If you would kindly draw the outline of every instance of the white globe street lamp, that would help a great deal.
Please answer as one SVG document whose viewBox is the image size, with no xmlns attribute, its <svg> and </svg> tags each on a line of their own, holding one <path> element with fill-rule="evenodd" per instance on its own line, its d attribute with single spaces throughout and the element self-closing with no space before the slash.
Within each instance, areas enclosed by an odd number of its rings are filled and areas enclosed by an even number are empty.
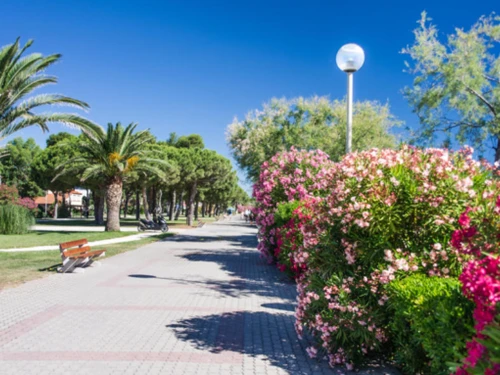
<svg viewBox="0 0 500 375">
<path fill-rule="evenodd" d="M 356 44 L 351 43 L 345 45 L 340 48 L 337 54 L 336 59 L 337 66 L 343 71 L 347 73 L 348 80 L 347 91 L 347 123 L 346 146 L 346 153 L 351 153 L 352 133 L 352 113 L 353 91 L 353 73 L 360 69 L 364 62 L 365 57 L 363 49 Z"/>
</svg>

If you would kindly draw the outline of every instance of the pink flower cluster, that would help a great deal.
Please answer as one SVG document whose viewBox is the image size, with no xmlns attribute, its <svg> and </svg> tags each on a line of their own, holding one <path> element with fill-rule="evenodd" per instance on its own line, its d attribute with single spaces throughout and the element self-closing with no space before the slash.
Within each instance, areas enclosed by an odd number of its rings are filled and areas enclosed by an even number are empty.
<svg viewBox="0 0 500 375">
<path fill-rule="evenodd" d="M 488 338 L 483 334 L 484 329 L 494 321 L 496 315 L 500 314 L 500 253 L 499 248 L 500 242 L 499 238 L 500 218 L 500 195 L 494 204 L 486 205 L 484 209 L 494 212 L 493 217 L 481 217 L 485 211 L 468 209 L 462 213 L 459 220 L 460 228 L 453 232 L 452 241 L 453 246 L 464 254 L 473 256 L 465 265 L 459 278 L 461 282 L 464 295 L 475 303 L 474 315 L 476 335 L 467 345 L 468 352 L 463 365 L 457 370 L 456 375 L 462 375 L 469 374 L 471 370 L 477 369 L 489 375 L 500 375 L 500 364 L 491 358 L 498 357 L 498 353 L 491 353 L 487 346 Z M 478 225 L 472 225 L 471 213 L 478 216 Z M 500 330 L 496 329 L 499 335 Z"/>
<path fill-rule="evenodd" d="M 254 212 L 256 216 L 256 222 L 259 227 L 259 243 L 258 247 L 262 255 L 272 262 L 274 258 L 274 251 L 277 245 L 276 230 L 274 216 L 278 203 L 299 200 L 320 195 L 324 190 L 326 183 L 326 174 L 333 164 L 329 159 L 328 155 L 321 151 L 300 151 L 293 148 L 289 151 L 277 154 L 268 162 L 263 163 L 259 180 L 254 186 L 253 195 L 257 202 Z"/>
<path fill-rule="evenodd" d="M 491 202 L 500 191 L 500 183 L 493 178 L 493 167 L 472 159 L 472 149 L 465 149 L 457 153 L 442 149 L 421 149 L 405 146 L 400 150 L 373 150 L 349 154 L 340 163 L 332 163 L 322 152 L 301 152 L 296 150 L 276 155 L 270 162 L 263 165 L 259 181 L 254 187 L 254 196 L 257 202 L 256 211 L 260 237 L 259 250 L 271 260 L 276 260 L 280 269 L 295 275 L 299 295 L 296 313 L 296 330 L 300 337 L 306 328 L 318 341 L 317 350 L 308 349 L 309 355 L 326 354 L 331 365 L 342 363 L 349 367 L 362 362 L 368 353 L 382 349 L 390 338 L 385 325 L 388 318 L 386 285 L 416 272 L 433 277 L 458 277 L 468 253 L 450 244 L 464 244 L 474 235 L 472 227 L 467 227 L 467 217 L 459 214 L 469 205 L 473 211 Z M 277 227 L 274 217 L 278 203 L 301 200 L 290 221 L 282 227 Z M 456 229 L 461 230 L 456 234 L 450 235 Z"/>
<path fill-rule="evenodd" d="M 35 211 L 38 207 L 38 206 L 32 198 L 24 197 L 26 198 L 21 198 L 17 200 L 16 204 L 20 206 L 24 207 L 30 210 L 31 211 Z"/>
</svg>

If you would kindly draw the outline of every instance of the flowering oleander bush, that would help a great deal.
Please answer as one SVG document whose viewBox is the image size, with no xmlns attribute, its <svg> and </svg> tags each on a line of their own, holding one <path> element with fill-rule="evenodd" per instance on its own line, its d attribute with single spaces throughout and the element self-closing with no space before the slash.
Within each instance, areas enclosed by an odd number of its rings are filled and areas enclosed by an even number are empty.
<svg viewBox="0 0 500 375">
<path fill-rule="evenodd" d="M 318 346 L 307 349 L 311 356 L 327 354 L 331 365 L 344 363 L 349 368 L 364 361 L 372 353 L 387 351 L 391 333 L 388 327 L 393 314 L 386 304 L 390 297 L 388 286 L 413 274 L 421 274 L 427 277 L 456 278 L 469 256 L 450 245 L 451 233 L 461 225 L 464 219 L 461 213 L 468 207 L 479 209 L 492 202 L 500 190 L 499 183 L 494 179 L 491 166 L 474 161 L 471 148 L 455 153 L 440 149 L 421 150 L 406 146 L 399 150 L 372 150 L 348 155 L 339 163 L 333 164 L 321 153 L 293 151 L 277 155 L 268 164 L 264 164 L 259 182 L 254 188 L 254 195 L 258 203 L 256 210 L 261 239 L 259 247 L 264 254 L 277 262 L 279 268 L 297 278 L 299 295 L 296 316 L 296 329 L 300 336 L 305 328 L 316 337 Z M 445 347 L 429 350 L 428 346 L 422 354 L 428 361 L 428 368 L 438 368 L 439 364 L 433 363 L 451 357 Z M 277 204 L 301 199 L 300 203 Z M 464 346 L 457 342 L 457 351 Z M 450 310 L 450 315 L 460 313 Z M 440 353 L 438 359 L 433 353 Z"/>
<path fill-rule="evenodd" d="M 465 265 L 462 273 L 459 278 L 463 285 L 462 289 L 465 296 L 474 302 L 475 335 L 467 344 L 467 354 L 462 366 L 458 368 L 456 374 L 460 375 L 471 374 L 477 374 L 496 375 L 500 374 L 500 230 L 500 195 L 496 201 L 480 207 L 469 207 L 464 211 L 459 220 L 460 228 L 453 232 L 452 243 L 455 248 L 463 254 L 473 257 Z"/>
<path fill-rule="evenodd" d="M 303 254 L 306 271 L 299 279 L 299 301 L 296 314 L 296 329 L 300 335 L 305 327 L 318 339 L 318 344 L 328 355 L 331 364 L 344 363 L 349 367 L 364 360 L 371 353 L 380 351 L 389 340 L 387 328 L 391 315 L 386 306 L 388 298 L 387 285 L 415 273 L 446 278 L 459 276 L 465 255 L 450 245 L 452 231 L 458 227 L 462 212 L 467 207 L 482 207 L 493 199 L 500 190 L 499 184 L 493 179 L 491 167 L 473 160 L 471 148 L 455 153 L 440 149 L 421 150 L 406 146 L 400 150 L 374 150 L 348 155 L 328 173 L 328 195 L 314 204 L 312 217 L 316 238 L 297 243 L 295 251 Z"/>
<path fill-rule="evenodd" d="M 313 151 L 300 151 L 293 148 L 289 151 L 277 154 L 268 162 L 263 163 L 259 180 L 254 186 L 253 194 L 257 203 L 254 212 L 256 216 L 256 222 L 259 227 L 259 249 L 262 255 L 271 262 L 276 260 L 275 251 L 277 245 L 276 232 L 277 227 L 274 218 L 278 204 L 294 200 L 299 200 L 310 197 L 325 195 L 326 174 L 333 164 L 329 159 L 328 155 L 319 150 Z"/>
</svg>

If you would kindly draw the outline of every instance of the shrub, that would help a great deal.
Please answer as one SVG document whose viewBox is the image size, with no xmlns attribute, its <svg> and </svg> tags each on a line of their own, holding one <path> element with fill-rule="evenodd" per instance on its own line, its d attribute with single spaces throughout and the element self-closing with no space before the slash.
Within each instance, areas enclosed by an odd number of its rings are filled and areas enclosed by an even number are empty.
<svg viewBox="0 0 500 375">
<path fill-rule="evenodd" d="M 297 280 L 299 295 L 296 316 L 296 328 L 299 336 L 305 328 L 317 338 L 319 347 L 326 353 L 332 365 L 345 363 L 349 368 L 366 360 L 369 355 L 385 353 L 390 340 L 390 333 L 387 329 L 392 316 L 385 303 L 390 297 L 387 291 L 388 284 L 417 273 L 445 278 L 459 276 L 466 256 L 450 245 L 451 233 L 458 228 L 461 212 L 467 207 L 480 208 L 492 201 L 500 190 L 500 183 L 494 179 L 491 166 L 473 161 L 470 148 L 457 153 L 439 149 L 422 150 L 404 146 L 401 150 L 374 150 L 349 154 L 326 173 L 327 182 L 323 189 L 328 192 L 294 212 L 299 220 L 296 224 L 298 235 L 289 247 L 297 268 L 306 268 Z M 309 353 L 313 355 L 321 350 L 310 348 Z"/>
<path fill-rule="evenodd" d="M 9 204 L 14 204 L 18 201 L 19 197 L 18 189 L 14 186 L 9 186 L 1 183 L 0 188 L 0 205 Z"/>
<path fill-rule="evenodd" d="M 333 164 L 329 159 L 328 155 L 319 150 L 311 151 L 299 151 L 293 148 L 289 151 L 277 154 L 268 162 L 263 163 L 259 180 L 254 186 L 253 195 L 257 202 L 254 212 L 256 216 L 256 222 L 259 227 L 259 249 L 261 253 L 270 262 L 277 261 L 274 252 L 276 245 L 276 226 L 274 217 L 278 204 L 295 200 L 299 200 L 310 197 L 319 196 L 326 193 L 324 189 L 326 182 L 325 174 Z"/>
<path fill-rule="evenodd" d="M 0 234 L 24 234 L 28 232 L 30 227 L 35 224 L 34 216 L 31 211 L 21 206 L 12 204 L 5 205 L 0 205 Z"/>
<path fill-rule="evenodd" d="M 461 284 L 454 278 L 429 277 L 421 274 L 417 274 L 388 284 L 388 304 L 392 317 L 389 326 L 389 334 L 392 338 L 395 351 L 395 361 L 403 370 L 407 374 L 425 374 L 448 375 L 450 371 L 450 363 L 456 362 L 462 358 L 466 351 L 466 341 L 472 334 L 473 321 L 472 316 L 473 304 L 464 297 L 461 292 Z"/>
</svg>

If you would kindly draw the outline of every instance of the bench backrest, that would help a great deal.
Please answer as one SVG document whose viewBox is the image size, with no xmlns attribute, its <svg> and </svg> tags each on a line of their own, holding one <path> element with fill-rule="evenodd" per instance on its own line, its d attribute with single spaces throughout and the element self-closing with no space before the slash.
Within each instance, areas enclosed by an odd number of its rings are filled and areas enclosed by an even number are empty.
<svg viewBox="0 0 500 375">
<path fill-rule="evenodd" d="M 61 243 L 59 246 L 60 250 L 63 255 L 67 257 L 68 256 L 83 253 L 89 251 L 90 251 L 90 247 L 87 245 L 88 243 L 87 239 L 80 239 L 82 240 L 78 240 L 69 242 Z"/>
</svg>

